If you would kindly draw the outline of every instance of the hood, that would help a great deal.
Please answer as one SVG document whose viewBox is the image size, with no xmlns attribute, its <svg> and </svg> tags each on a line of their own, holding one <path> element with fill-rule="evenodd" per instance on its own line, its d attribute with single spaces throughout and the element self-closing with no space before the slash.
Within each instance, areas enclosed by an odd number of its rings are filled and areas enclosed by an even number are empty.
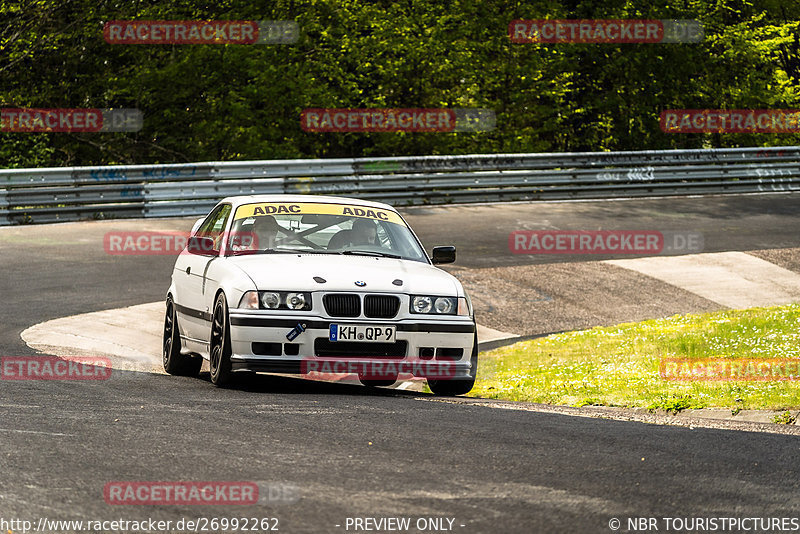
<svg viewBox="0 0 800 534">
<path fill-rule="evenodd" d="M 277 254 L 261 254 L 227 257 L 227 261 L 241 269 L 254 281 L 259 290 L 332 291 L 382 292 L 463 296 L 463 290 L 460 283 L 454 276 L 429 264 L 407 260 L 361 256 Z M 326 283 L 315 282 L 314 277 L 325 278 Z M 356 286 L 355 281 L 366 282 L 364 287 Z M 402 285 L 394 285 L 393 280 L 402 280 Z"/>
</svg>

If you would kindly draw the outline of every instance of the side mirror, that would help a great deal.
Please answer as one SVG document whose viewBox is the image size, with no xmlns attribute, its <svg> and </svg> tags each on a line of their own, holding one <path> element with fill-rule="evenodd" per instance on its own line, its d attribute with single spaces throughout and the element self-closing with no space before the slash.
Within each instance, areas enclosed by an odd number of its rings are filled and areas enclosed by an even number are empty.
<svg viewBox="0 0 800 534">
<path fill-rule="evenodd" d="M 199 218 L 193 225 L 190 234 L 191 235 L 195 234 L 195 233 L 205 219 L 206 218 Z"/>
<path fill-rule="evenodd" d="M 433 264 L 442 264 L 451 263 L 455 262 L 456 256 L 456 248 L 453 246 L 441 246 L 439 247 L 434 247 L 432 251 L 432 260 Z"/>
<path fill-rule="evenodd" d="M 193 236 L 188 239 L 187 249 L 189 253 L 199 255 L 212 255 L 216 254 L 214 247 L 214 238 Z"/>
</svg>

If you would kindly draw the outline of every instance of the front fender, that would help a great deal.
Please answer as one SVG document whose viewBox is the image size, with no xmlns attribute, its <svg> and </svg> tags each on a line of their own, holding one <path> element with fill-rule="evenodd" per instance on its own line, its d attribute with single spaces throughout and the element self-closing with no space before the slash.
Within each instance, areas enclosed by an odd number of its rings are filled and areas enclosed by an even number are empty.
<svg viewBox="0 0 800 534">
<path fill-rule="evenodd" d="M 238 308 L 241 299 L 245 292 L 257 289 L 255 282 L 240 268 L 229 264 L 223 264 L 223 262 L 214 262 L 209 270 L 208 276 L 210 284 L 212 279 L 217 281 L 214 288 L 207 286 L 206 291 L 206 296 L 210 303 L 209 309 L 213 308 L 213 304 L 219 291 L 222 290 L 226 296 L 228 308 Z"/>
<path fill-rule="evenodd" d="M 171 296 L 172 296 L 174 302 L 175 298 L 176 292 L 176 290 L 174 278 L 172 275 L 170 285 L 165 295 L 164 300 L 165 300 Z M 173 271 L 174 273 L 174 268 Z"/>
</svg>

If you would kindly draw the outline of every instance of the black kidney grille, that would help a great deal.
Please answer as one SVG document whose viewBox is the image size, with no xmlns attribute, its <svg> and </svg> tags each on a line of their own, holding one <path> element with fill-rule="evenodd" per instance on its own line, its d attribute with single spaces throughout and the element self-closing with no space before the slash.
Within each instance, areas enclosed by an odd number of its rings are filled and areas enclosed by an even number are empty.
<svg viewBox="0 0 800 534">
<path fill-rule="evenodd" d="M 323 296 L 323 303 L 327 314 L 333 317 L 357 317 L 361 315 L 360 297 L 356 294 L 327 294 Z"/>
<path fill-rule="evenodd" d="M 400 300 L 397 296 L 389 295 L 367 295 L 364 302 L 365 316 L 372 318 L 394 318 L 398 312 L 400 305 Z"/>
</svg>

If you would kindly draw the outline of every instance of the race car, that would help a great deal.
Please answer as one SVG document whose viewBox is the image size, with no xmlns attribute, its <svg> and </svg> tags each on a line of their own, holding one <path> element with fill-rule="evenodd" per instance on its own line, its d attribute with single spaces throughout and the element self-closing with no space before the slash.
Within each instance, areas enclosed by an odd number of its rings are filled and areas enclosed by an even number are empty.
<svg viewBox="0 0 800 534">
<path fill-rule="evenodd" d="M 430 257 L 402 216 L 388 204 L 347 198 L 306 195 L 258 195 L 225 198 L 194 225 L 185 249 L 177 258 L 167 296 L 163 340 L 163 366 L 169 374 L 198 376 L 204 359 L 209 361 L 211 382 L 218 386 L 229 385 L 239 370 L 308 375 L 354 373 L 365 386 L 391 386 L 400 375 L 426 378 L 430 390 L 437 395 L 467 394 L 474 385 L 478 361 L 477 333 L 472 304 L 460 281 L 435 265 L 455 262 L 455 246 L 434 247 Z"/>
</svg>

